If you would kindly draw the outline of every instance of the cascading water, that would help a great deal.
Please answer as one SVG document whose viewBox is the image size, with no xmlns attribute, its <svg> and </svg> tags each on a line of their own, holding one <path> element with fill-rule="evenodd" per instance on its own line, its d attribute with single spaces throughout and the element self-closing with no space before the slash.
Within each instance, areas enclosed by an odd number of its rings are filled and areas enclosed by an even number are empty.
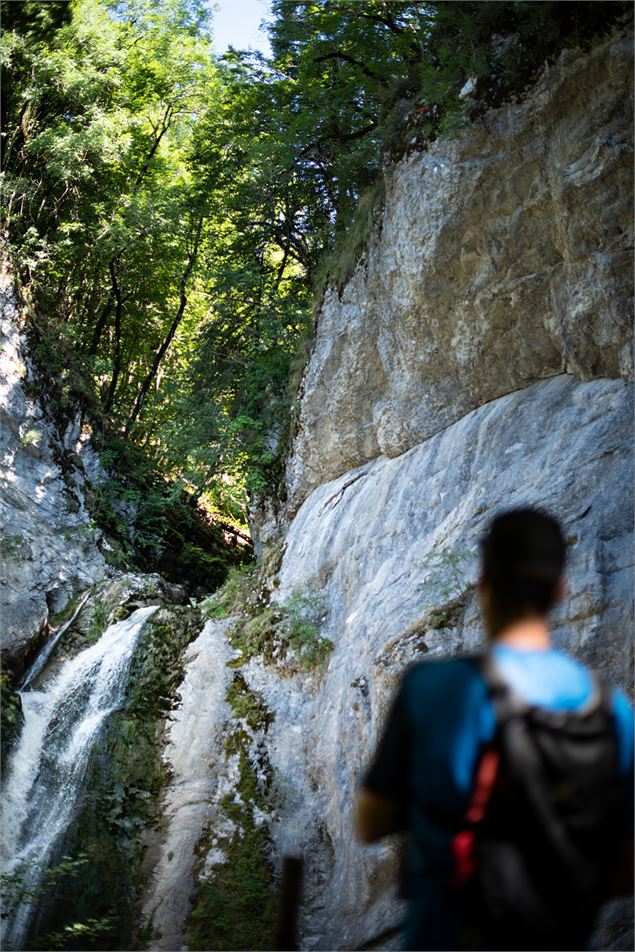
<svg viewBox="0 0 635 952">
<path fill-rule="evenodd" d="M 46 643 L 29 669 L 24 677 L 20 690 L 23 691 L 41 674 L 54 650 L 64 634 L 73 623 L 79 614 L 89 597 L 87 593 L 78 605 L 70 618 L 54 632 L 53 637 Z"/>
<path fill-rule="evenodd" d="M 42 886 L 47 868 L 56 858 L 56 851 L 75 813 L 91 754 L 105 720 L 123 701 L 129 667 L 137 639 L 144 624 L 158 608 L 152 606 L 138 609 L 127 619 L 110 626 L 97 642 L 66 663 L 45 689 L 20 691 L 24 721 L 21 734 L 12 753 L 3 792 L 3 805 L 0 844 L 3 873 L 17 877 L 22 889 L 36 899 L 23 902 L 4 926 L 3 948 L 22 949 L 36 911 L 38 890 Z"/>
</svg>

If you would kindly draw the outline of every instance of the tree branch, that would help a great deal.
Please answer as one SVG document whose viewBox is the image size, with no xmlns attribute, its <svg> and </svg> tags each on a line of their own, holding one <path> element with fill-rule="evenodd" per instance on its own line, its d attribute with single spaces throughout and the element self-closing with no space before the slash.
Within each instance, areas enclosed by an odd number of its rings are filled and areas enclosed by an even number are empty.
<svg viewBox="0 0 635 952">
<path fill-rule="evenodd" d="M 340 50 L 336 50 L 313 59 L 313 63 L 320 63 L 332 59 L 340 59 L 358 67 L 363 74 L 372 79 L 378 82 L 384 87 L 388 85 L 388 80 L 383 76 L 373 71 L 365 64 L 348 54 Z"/>
</svg>

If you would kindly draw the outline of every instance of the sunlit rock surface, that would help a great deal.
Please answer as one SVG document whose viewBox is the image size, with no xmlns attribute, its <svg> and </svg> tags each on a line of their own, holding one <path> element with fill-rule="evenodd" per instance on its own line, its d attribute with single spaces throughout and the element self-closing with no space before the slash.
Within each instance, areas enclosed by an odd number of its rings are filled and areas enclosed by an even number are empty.
<svg viewBox="0 0 635 952">
<path fill-rule="evenodd" d="M 87 470 L 94 474 L 100 464 L 77 423 L 71 422 L 61 435 L 46 411 L 45 395 L 39 391 L 26 351 L 15 295 L 5 276 L 0 286 L 0 517 L 2 531 L 0 562 L 0 641 L 5 659 L 19 662 L 52 613 L 62 610 L 73 596 L 104 576 L 107 570 L 103 556 L 96 544 L 95 532 L 85 505 L 84 490 Z"/>
<path fill-rule="evenodd" d="M 144 903 L 143 916 L 152 936 L 149 948 L 160 950 L 180 950 L 184 948 L 184 931 L 194 884 L 195 848 L 206 824 L 214 819 L 214 805 L 231 789 L 234 778 L 223 751 L 223 727 L 231 714 L 225 695 L 231 672 L 227 665 L 233 654 L 224 636 L 229 623 L 208 621 L 199 636 L 187 649 L 185 677 L 179 690 L 181 702 L 171 719 L 164 758 L 170 774 L 170 782 L 164 795 L 163 832 L 150 838 L 151 844 L 147 865 L 152 871 Z M 218 824 L 227 824 L 220 811 L 215 811 Z M 223 862 L 222 853 L 217 859 Z"/>
<path fill-rule="evenodd" d="M 567 51 L 523 102 L 488 112 L 484 119 L 454 140 L 440 140 L 403 160 L 387 178 L 384 214 L 362 260 L 341 293 L 328 289 L 319 313 L 316 338 L 301 389 L 299 427 L 286 474 L 291 514 L 314 487 L 380 455 L 397 456 L 436 433 L 479 405 L 546 377 L 566 372 L 582 380 L 631 375 L 632 191 L 632 46 L 629 38 L 614 38 L 601 43 L 588 55 Z"/>
</svg>

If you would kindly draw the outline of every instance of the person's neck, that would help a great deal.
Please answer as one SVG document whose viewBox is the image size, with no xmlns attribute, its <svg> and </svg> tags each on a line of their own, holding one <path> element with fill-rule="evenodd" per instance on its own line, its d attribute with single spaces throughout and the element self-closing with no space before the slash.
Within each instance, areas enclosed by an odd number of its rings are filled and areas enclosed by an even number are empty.
<svg viewBox="0 0 635 952">
<path fill-rule="evenodd" d="M 535 650 L 548 650 L 551 646 L 550 633 L 545 619 L 536 617 L 522 619 L 507 626 L 498 634 L 494 636 L 491 640 L 494 645 L 502 644 L 522 649 Z"/>
</svg>

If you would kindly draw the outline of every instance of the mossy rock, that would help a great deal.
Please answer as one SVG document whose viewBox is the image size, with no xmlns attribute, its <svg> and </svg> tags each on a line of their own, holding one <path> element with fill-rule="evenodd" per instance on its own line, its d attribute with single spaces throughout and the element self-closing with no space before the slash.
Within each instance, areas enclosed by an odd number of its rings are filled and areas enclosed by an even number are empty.
<svg viewBox="0 0 635 952">
<path fill-rule="evenodd" d="M 2 671 L 0 675 L 0 737 L 2 756 L 2 762 L 6 764 L 6 759 L 10 752 L 14 742 L 18 735 L 23 722 L 22 705 L 15 680 L 8 671 Z"/>
<path fill-rule="evenodd" d="M 270 792 L 274 776 L 266 755 L 258 756 L 255 740 L 268 729 L 272 717 L 261 696 L 249 688 L 241 674 L 236 674 L 229 686 L 226 698 L 241 723 L 230 730 L 226 738 L 225 751 L 228 758 L 238 757 L 238 781 L 235 791 L 224 796 L 220 804 L 226 816 L 233 823 L 233 831 L 220 845 L 227 860 L 204 875 L 205 859 L 211 847 L 212 838 L 217 839 L 214 829 L 208 829 L 198 845 L 199 875 L 187 924 L 186 945 L 193 950 L 257 950 L 274 948 L 278 891 L 272 860 L 272 847 L 268 826 L 261 818 L 271 810 Z"/>
</svg>

